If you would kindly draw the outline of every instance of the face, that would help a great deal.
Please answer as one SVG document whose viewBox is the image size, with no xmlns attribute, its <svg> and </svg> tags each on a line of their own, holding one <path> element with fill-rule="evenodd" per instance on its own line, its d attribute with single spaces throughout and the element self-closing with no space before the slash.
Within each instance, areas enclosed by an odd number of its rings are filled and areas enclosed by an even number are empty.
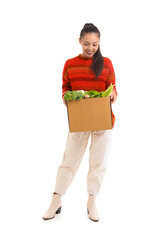
<svg viewBox="0 0 160 240">
<path fill-rule="evenodd" d="M 94 33 L 87 33 L 80 39 L 79 40 L 80 45 L 81 43 L 82 49 L 82 55 L 86 57 L 92 57 L 94 55 L 98 48 L 100 40 L 98 36 L 98 34 Z"/>
</svg>

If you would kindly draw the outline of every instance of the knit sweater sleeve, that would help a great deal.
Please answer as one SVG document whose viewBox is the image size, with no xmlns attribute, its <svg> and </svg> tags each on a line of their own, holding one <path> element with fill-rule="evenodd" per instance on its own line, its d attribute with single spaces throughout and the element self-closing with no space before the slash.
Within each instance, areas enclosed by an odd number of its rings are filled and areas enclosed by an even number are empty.
<svg viewBox="0 0 160 240">
<path fill-rule="evenodd" d="M 68 61 L 66 61 L 63 69 L 62 78 L 62 99 L 64 95 L 67 91 L 71 90 L 69 91 L 73 90 L 71 89 L 71 85 L 69 80 L 67 68 L 68 66 Z"/>
<path fill-rule="evenodd" d="M 108 88 L 111 83 L 112 83 L 113 86 L 115 83 L 114 89 L 117 95 L 116 84 L 115 78 L 115 74 L 114 70 L 113 65 L 110 59 L 108 57 L 108 64 L 109 70 L 109 74 L 106 84 L 106 90 Z"/>
</svg>

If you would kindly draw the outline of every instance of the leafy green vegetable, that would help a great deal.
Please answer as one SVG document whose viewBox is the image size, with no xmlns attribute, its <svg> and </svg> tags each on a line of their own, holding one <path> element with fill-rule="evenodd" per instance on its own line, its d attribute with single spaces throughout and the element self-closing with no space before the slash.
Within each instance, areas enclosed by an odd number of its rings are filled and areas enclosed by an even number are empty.
<svg viewBox="0 0 160 240">
<path fill-rule="evenodd" d="M 113 88 L 115 85 L 112 85 L 112 82 L 110 85 L 102 95 L 102 97 L 106 97 L 110 96 L 111 92 L 112 92 Z"/>
<path fill-rule="evenodd" d="M 78 100 L 85 98 L 86 92 L 84 91 L 67 91 L 64 96 L 64 100 L 68 101 L 69 100 L 75 100 L 73 101 Z"/>
<path fill-rule="evenodd" d="M 72 100 L 72 91 L 67 91 L 64 96 L 64 98 L 66 101 L 71 100 Z"/>
<path fill-rule="evenodd" d="M 94 90 L 91 90 L 87 92 L 87 95 L 91 96 L 89 97 L 91 98 L 100 97 L 100 93 Z"/>
<path fill-rule="evenodd" d="M 110 95 L 112 91 L 114 89 L 112 88 L 116 85 L 112 85 L 112 82 L 109 87 L 104 91 L 100 92 L 93 90 L 86 91 L 82 90 L 74 91 L 67 91 L 64 96 L 64 100 L 68 101 L 69 100 L 75 100 L 73 101 L 77 100 L 84 99 L 87 94 L 90 98 L 105 97 L 111 96 Z"/>
</svg>

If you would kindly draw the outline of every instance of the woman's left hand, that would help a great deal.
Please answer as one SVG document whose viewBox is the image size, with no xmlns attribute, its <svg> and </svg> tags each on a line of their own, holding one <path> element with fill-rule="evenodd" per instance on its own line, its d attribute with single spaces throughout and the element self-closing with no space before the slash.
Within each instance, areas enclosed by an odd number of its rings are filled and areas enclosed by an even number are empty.
<svg viewBox="0 0 160 240">
<path fill-rule="evenodd" d="M 111 98 L 111 102 L 112 104 L 115 103 L 117 96 L 116 91 L 115 93 L 114 87 L 110 96 Z"/>
</svg>

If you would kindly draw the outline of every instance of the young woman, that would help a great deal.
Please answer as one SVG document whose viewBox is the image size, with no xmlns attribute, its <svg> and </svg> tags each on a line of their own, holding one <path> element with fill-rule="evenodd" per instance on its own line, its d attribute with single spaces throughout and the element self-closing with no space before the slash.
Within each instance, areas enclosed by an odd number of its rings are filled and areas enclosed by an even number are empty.
<svg viewBox="0 0 160 240">
<path fill-rule="evenodd" d="M 48 210 L 43 217 L 44 221 L 55 217 L 55 215 L 61 212 L 62 203 L 61 202 L 61 196 L 66 193 L 78 169 L 86 149 L 89 137 L 91 134 L 91 141 L 89 161 L 89 169 L 87 177 L 87 186 L 88 196 L 87 209 L 89 218 L 93 221 L 99 221 L 99 215 L 95 203 L 96 197 L 99 193 L 102 181 L 106 172 L 107 163 L 107 159 L 109 151 L 112 133 L 113 130 L 104 130 L 100 131 L 74 132 L 68 132 L 67 143 L 62 162 L 58 169 L 55 187 L 55 191 L 52 196 L 52 201 Z M 115 84 L 115 75 L 112 63 L 110 59 L 102 56 L 100 49 L 100 33 L 97 27 L 90 23 L 86 23 L 80 33 L 79 43 L 82 45 L 82 53 L 75 57 L 66 61 L 63 69 L 62 92 L 62 100 L 67 107 L 67 103 L 64 99 L 65 92 L 69 90 L 82 90 L 89 91 L 87 90 L 105 91 L 110 84 Z M 117 95 L 116 87 L 115 85 L 111 95 L 111 103 L 115 103 Z M 112 123 L 114 127 L 115 118 L 112 112 Z"/>
</svg>

